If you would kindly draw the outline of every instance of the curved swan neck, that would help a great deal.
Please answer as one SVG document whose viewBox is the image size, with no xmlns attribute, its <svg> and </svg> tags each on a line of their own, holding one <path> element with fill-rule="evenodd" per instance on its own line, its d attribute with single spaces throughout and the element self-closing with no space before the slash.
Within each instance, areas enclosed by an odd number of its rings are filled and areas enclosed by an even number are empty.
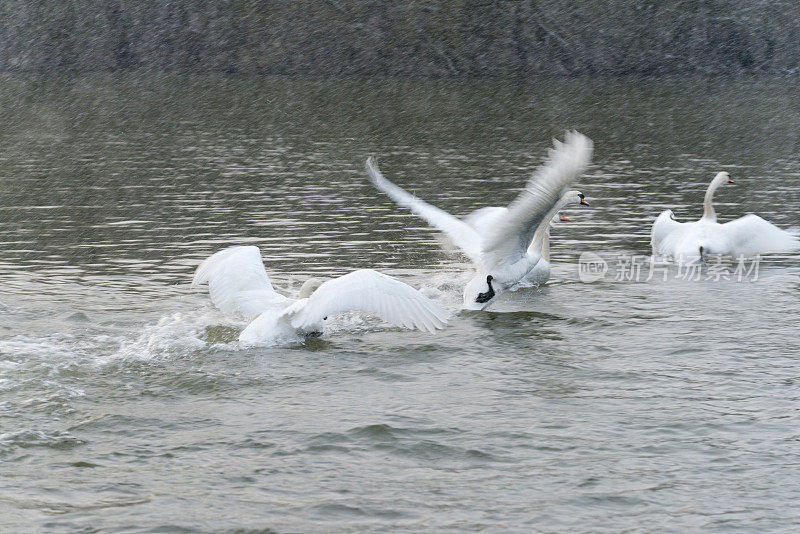
<svg viewBox="0 0 800 534">
<path fill-rule="evenodd" d="M 531 243 L 530 248 L 537 249 L 545 247 L 545 242 L 550 240 L 546 238 L 549 236 L 549 228 L 551 220 L 555 213 L 549 214 L 543 219 L 535 232 Z"/>
<path fill-rule="evenodd" d="M 724 173 L 718 173 L 709 185 L 705 194 L 703 219 L 714 221 L 717 219 L 716 213 L 713 207 L 712 202 L 714 194 L 719 187 L 724 183 L 728 181 L 728 176 Z"/>
<path fill-rule="evenodd" d="M 543 259 L 549 263 L 550 261 L 550 235 L 549 231 L 550 230 L 546 231 L 542 240 L 541 255 L 542 259 Z"/>
<path fill-rule="evenodd" d="M 308 298 L 323 284 L 323 280 L 316 278 L 310 278 L 304 282 L 298 293 L 298 299 Z"/>
</svg>

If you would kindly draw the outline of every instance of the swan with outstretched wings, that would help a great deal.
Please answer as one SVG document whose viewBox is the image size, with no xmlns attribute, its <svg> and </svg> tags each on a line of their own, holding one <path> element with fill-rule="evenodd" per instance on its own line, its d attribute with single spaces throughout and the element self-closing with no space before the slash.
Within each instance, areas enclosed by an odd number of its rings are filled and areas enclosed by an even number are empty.
<svg viewBox="0 0 800 534">
<path fill-rule="evenodd" d="M 555 141 L 547 159 L 528 181 L 525 188 L 508 207 L 482 208 L 463 220 L 425 202 L 394 184 L 382 175 L 373 158 L 367 159 L 366 168 L 371 183 L 399 205 L 407 208 L 443 233 L 474 263 L 477 273 L 465 287 L 463 295 L 463 307 L 467 309 L 485 309 L 502 293 L 519 286 L 530 277 L 537 278 L 532 272 L 542 258 L 544 241 L 550 221 L 568 203 L 588 204 L 580 191 L 565 191 L 587 167 L 591 158 L 593 144 L 588 137 L 574 131 L 566 134 L 564 142 Z"/>
<path fill-rule="evenodd" d="M 445 326 L 448 316 L 446 312 L 414 288 L 394 278 L 370 269 L 357 270 L 337 278 L 325 281 L 314 278 L 307 280 L 301 288 L 296 299 L 287 297 L 275 291 L 266 272 L 259 249 L 254 246 L 235 246 L 215 253 L 197 268 L 192 285 L 208 283 L 211 300 L 221 311 L 235 313 L 256 318 L 240 333 L 239 340 L 246 343 L 273 343 L 305 336 L 321 336 L 324 322 L 329 316 L 347 312 L 363 312 L 374 315 L 396 326 L 433 333 Z"/>
<path fill-rule="evenodd" d="M 654 256 L 670 256 L 681 262 L 689 262 L 701 259 L 707 254 L 731 255 L 735 257 L 748 256 L 770 253 L 790 252 L 800 248 L 799 238 L 752 213 L 726 223 L 718 223 L 716 213 L 712 204 L 714 194 L 718 188 L 727 183 L 734 183 L 728 172 L 718 172 L 710 184 L 705 195 L 703 216 L 697 221 L 683 223 L 676 221 L 672 210 L 666 210 L 659 215 L 653 225 L 651 232 L 651 244 Z"/>
</svg>

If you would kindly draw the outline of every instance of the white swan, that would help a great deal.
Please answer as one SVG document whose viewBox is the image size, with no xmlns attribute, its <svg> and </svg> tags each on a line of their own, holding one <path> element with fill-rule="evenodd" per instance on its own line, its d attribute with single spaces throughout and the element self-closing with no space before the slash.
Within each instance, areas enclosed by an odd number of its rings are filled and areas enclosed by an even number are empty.
<svg viewBox="0 0 800 534">
<path fill-rule="evenodd" d="M 772 252 L 788 252 L 800 248 L 800 240 L 795 236 L 783 230 L 754 214 L 750 214 L 723 224 L 718 223 L 712 203 L 714 193 L 724 183 L 734 183 L 727 172 L 718 172 L 705 193 L 703 216 L 698 221 L 683 223 L 677 222 L 671 210 L 666 210 L 659 215 L 653 225 L 651 233 L 651 244 L 654 256 L 671 256 L 679 261 L 696 261 L 708 254 L 730 255 L 735 257 L 750 256 Z"/>
<path fill-rule="evenodd" d="M 546 283 L 549 279 L 551 271 L 550 254 L 550 231 L 555 221 L 571 221 L 560 210 L 548 225 L 547 224 L 544 228 L 538 249 L 541 257 L 535 266 L 524 278 L 516 287 L 538 287 Z M 589 205 L 582 196 L 579 204 Z M 536 235 L 530 247 L 535 247 L 537 242 Z M 569 192 L 565 196 L 573 194 L 576 192 Z M 571 201 L 572 197 L 570 197 L 567 201 Z"/>
<path fill-rule="evenodd" d="M 528 254 L 538 254 L 540 258 L 533 268 L 516 284 L 508 289 L 512 291 L 523 288 L 538 287 L 546 283 L 549 279 L 551 270 L 550 257 L 550 230 L 556 221 L 571 221 L 559 210 L 569 204 L 576 201 L 583 205 L 589 205 L 583 194 L 578 191 L 567 191 L 561 198 L 553 209 L 556 213 L 551 219 L 546 218 L 540 223 L 528 248 Z M 475 228 L 478 233 L 482 235 L 489 231 L 493 225 L 499 223 L 508 212 L 508 208 L 502 207 L 486 207 L 474 211 L 463 218 L 464 222 Z"/>
<path fill-rule="evenodd" d="M 499 207 L 484 208 L 471 214 L 468 222 L 428 204 L 389 181 L 383 176 L 372 158 L 368 158 L 366 168 L 371 182 L 399 205 L 405 207 L 447 235 L 450 239 L 476 266 L 477 274 L 465 287 L 463 295 L 463 307 L 469 309 L 485 309 L 501 294 L 523 282 L 542 257 L 545 231 L 552 217 L 567 203 L 578 202 L 585 204 L 584 195 L 577 191 L 562 194 L 563 190 L 581 174 L 588 165 L 592 151 L 592 141 L 578 132 L 568 132 L 563 143 L 556 140 L 547 160 L 532 176 L 525 188 L 507 208 Z"/>
<path fill-rule="evenodd" d="M 412 287 L 391 277 L 370 269 L 359 270 L 325 282 L 314 278 L 307 280 L 300 289 L 297 299 L 291 299 L 275 291 L 265 270 L 259 249 L 254 246 L 235 246 L 217 252 L 202 262 L 195 272 L 192 286 L 208 282 L 211 301 L 222 311 L 257 317 L 240 333 L 239 340 L 246 343 L 273 343 L 298 340 L 302 336 L 321 336 L 324 321 L 328 316 L 349 311 L 361 311 L 373 314 L 396 326 L 433 332 L 444 327 L 448 314 Z"/>
</svg>

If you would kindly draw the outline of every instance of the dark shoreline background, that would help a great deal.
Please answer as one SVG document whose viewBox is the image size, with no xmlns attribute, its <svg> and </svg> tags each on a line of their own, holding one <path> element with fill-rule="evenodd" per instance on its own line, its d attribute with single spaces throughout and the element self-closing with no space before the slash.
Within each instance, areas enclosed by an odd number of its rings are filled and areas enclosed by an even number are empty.
<svg viewBox="0 0 800 534">
<path fill-rule="evenodd" d="M 800 2 L 748 0 L 733 3 L 720 0 L 617 0 L 580 2 L 475 0 L 362 0 L 281 0 L 266 2 L 247 0 L 212 1 L 200 0 L 68 0 L 56 2 L 22 0 L 0 0 L 0 70 L 38 73 L 115 71 L 198 72 L 339 76 L 344 75 L 418 76 L 423 77 L 568 75 L 664 75 L 677 74 L 722 75 L 762 74 L 785 76 L 800 73 Z"/>
</svg>

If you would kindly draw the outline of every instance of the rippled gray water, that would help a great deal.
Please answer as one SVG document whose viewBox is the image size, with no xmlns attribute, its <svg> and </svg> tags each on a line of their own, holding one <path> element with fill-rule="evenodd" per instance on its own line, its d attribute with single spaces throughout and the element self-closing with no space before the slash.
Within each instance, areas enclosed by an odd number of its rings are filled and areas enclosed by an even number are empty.
<svg viewBox="0 0 800 534">
<path fill-rule="evenodd" d="M 326 532 L 381 531 L 791 531 L 799 529 L 800 416 L 798 331 L 800 255 L 764 258 L 756 281 L 677 279 L 617 280 L 624 257 L 649 254 L 648 233 L 654 216 L 668 206 L 682 219 L 699 217 L 704 187 L 718 169 L 729 170 L 738 182 L 719 191 L 716 206 L 723 221 L 752 211 L 785 228 L 800 224 L 800 114 L 794 85 L 782 82 L 565 80 L 531 85 L 511 82 L 252 80 L 229 78 L 96 78 L 51 80 L 4 78 L 0 101 L 0 519 L 2 531 L 165 532 L 225 531 Z M 376 153 L 386 176 L 454 214 L 509 201 L 541 158 L 550 138 L 575 127 L 596 140 L 595 161 L 580 185 L 593 207 L 569 210 L 573 220 L 553 230 L 554 277 L 544 289 L 510 294 L 486 313 L 459 313 L 438 336 L 401 331 L 355 315 L 336 320 L 325 336 L 295 347 L 241 349 L 235 341 L 244 323 L 214 312 L 204 291 L 188 287 L 194 267 L 209 254 L 229 244 L 257 243 L 278 288 L 293 292 L 309 274 L 335 275 L 369 265 L 403 278 L 455 312 L 467 265 L 440 250 L 435 232 L 370 188 L 361 170 L 365 156 Z M 611 262 L 605 280 L 588 285 L 578 281 L 578 257 L 591 250 Z"/>
</svg>

